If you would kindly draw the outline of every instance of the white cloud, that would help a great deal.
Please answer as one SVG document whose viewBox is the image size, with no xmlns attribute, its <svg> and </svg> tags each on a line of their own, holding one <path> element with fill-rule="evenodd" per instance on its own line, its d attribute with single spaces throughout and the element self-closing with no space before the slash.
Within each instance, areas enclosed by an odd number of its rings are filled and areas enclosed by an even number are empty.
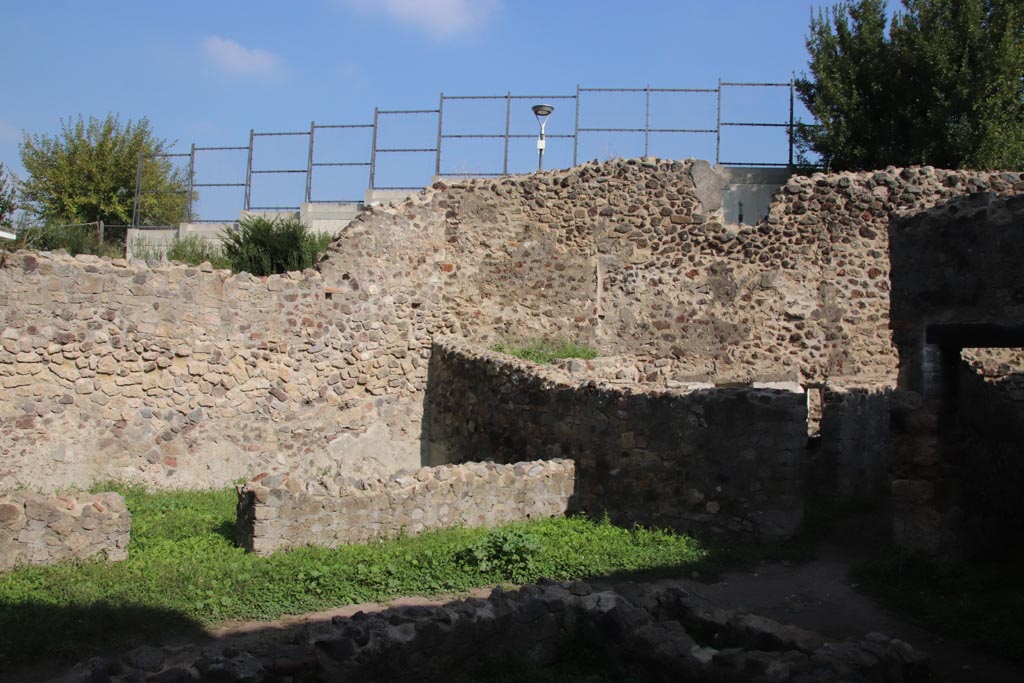
<svg viewBox="0 0 1024 683">
<path fill-rule="evenodd" d="M 363 11 L 381 11 L 400 22 L 414 25 L 437 38 L 448 38 L 471 30 L 483 24 L 500 7 L 500 0 L 337 0 L 338 4 Z"/>
<path fill-rule="evenodd" d="M 285 71 L 282 61 L 277 55 L 262 49 L 250 49 L 232 40 L 216 36 L 209 36 L 203 40 L 202 48 L 205 55 L 218 69 L 230 75 L 268 79 L 276 79 L 282 77 Z"/>
</svg>

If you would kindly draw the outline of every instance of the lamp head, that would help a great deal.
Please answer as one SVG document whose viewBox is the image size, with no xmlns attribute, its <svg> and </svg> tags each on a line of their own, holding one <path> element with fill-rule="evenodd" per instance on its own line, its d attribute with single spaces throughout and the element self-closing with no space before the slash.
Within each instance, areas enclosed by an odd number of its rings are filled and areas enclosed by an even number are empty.
<svg viewBox="0 0 1024 683">
<path fill-rule="evenodd" d="M 540 118 L 549 116 L 553 111 L 553 106 L 546 104 L 537 104 L 532 107 L 533 112 L 540 120 Z"/>
</svg>

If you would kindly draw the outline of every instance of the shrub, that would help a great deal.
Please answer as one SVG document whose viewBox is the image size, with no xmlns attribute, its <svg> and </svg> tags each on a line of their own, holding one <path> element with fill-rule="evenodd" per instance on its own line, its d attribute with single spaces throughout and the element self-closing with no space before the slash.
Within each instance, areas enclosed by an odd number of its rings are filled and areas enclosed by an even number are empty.
<svg viewBox="0 0 1024 683">
<path fill-rule="evenodd" d="M 249 216 L 241 220 L 237 227 L 230 227 L 224 232 L 223 253 L 234 272 L 248 272 L 257 276 L 261 276 L 302 270 L 313 266 L 322 252 L 332 240 L 332 236 L 311 234 L 303 223 L 297 219 L 270 219 L 259 216 Z"/>
<path fill-rule="evenodd" d="M 521 527 L 505 527 L 489 531 L 485 536 L 468 547 L 461 555 L 460 559 L 465 567 L 487 574 L 495 574 L 516 582 L 528 581 L 535 576 L 535 555 L 540 549 L 540 544 L 534 536 Z"/>
</svg>

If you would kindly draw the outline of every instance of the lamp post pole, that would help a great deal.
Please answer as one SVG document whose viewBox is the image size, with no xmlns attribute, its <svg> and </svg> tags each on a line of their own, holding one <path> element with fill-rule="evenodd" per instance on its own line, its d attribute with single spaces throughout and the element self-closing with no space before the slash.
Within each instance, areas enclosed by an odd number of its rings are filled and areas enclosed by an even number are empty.
<svg viewBox="0 0 1024 683">
<path fill-rule="evenodd" d="M 543 169 L 543 156 L 544 150 L 546 143 L 544 135 L 544 130 L 542 126 L 538 141 L 537 147 L 538 149 L 538 167 L 537 169 L 540 173 Z"/>
<path fill-rule="evenodd" d="M 543 171 L 543 154 L 546 146 L 545 133 L 545 128 L 547 119 L 553 111 L 553 106 L 546 104 L 533 105 L 532 110 L 536 117 L 540 128 L 539 136 L 537 141 L 538 157 L 538 172 Z"/>
</svg>

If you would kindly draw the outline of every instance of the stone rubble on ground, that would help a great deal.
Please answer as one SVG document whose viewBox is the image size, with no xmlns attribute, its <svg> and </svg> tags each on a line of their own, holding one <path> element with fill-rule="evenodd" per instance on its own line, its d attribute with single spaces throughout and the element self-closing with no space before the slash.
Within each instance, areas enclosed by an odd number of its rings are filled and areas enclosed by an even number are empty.
<svg viewBox="0 0 1024 683">
<path fill-rule="evenodd" d="M 607 658 L 606 664 L 638 680 L 715 681 L 773 683 L 916 683 L 931 679 L 926 657 L 905 642 L 874 632 L 854 641 L 828 642 L 815 633 L 740 611 L 713 607 L 672 583 L 603 585 L 542 580 L 509 592 L 497 587 L 487 599 L 471 598 L 441 605 L 400 607 L 312 624 L 252 647 L 211 644 L 161 648 L 143 646 L 120 657 L 96 658 L 80 664 L 59 679 L 63 683 L 185 683 L 195 681 L 239 683 L 330 681 L 433 681 L 472 680 L 483 671 L 501 671 L 527 663 L 544 667 L 558 662 L 570 648 L 583 643 Z"/>
</svg>

